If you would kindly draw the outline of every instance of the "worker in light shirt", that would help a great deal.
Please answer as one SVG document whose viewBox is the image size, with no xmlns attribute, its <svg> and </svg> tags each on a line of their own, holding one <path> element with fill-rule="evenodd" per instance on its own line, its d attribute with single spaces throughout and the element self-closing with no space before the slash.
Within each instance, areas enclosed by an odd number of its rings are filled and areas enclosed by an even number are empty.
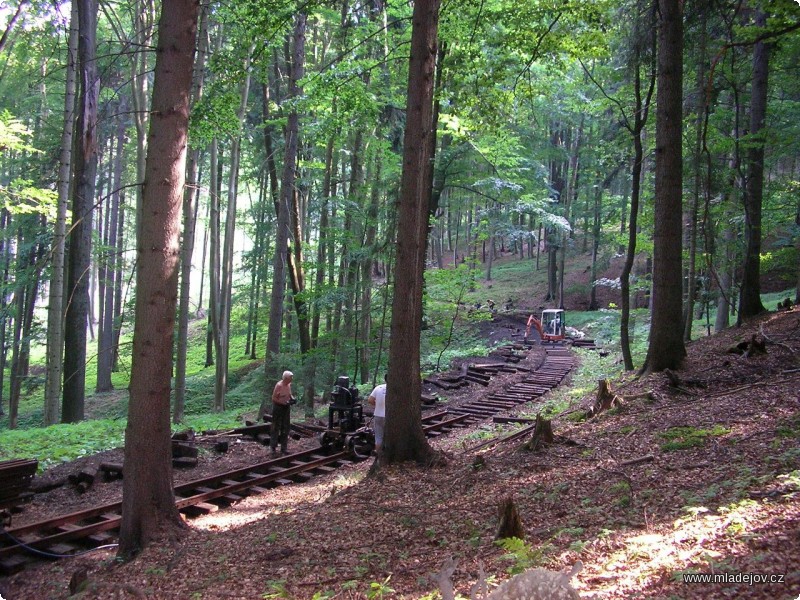
<svg viewBox="0 0 800 600">
<path fill-rule="evenodd" d="M 375 437 L 376 451 L 380 451 L 382 443 L 384 430 L 385 418 L 385 414 L 386 382 L 375 387 L 368 398 L 368 403 L 374 407 L 373 420 L 373 426 Z"/>
</svg>

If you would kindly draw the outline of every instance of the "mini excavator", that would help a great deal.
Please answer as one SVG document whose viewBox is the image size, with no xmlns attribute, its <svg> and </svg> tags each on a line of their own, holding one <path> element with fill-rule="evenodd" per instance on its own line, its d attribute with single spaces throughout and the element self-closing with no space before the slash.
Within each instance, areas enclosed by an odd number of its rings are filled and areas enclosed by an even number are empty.
<svg viewBox="0 0 800 600">
<path fill-rule="evenodd" d="M 562 309 L 544 309 L 541 314 L 541 318 L 537 318 L 535 315 L 531 314 L 528 320 L 524 339 L 527 343 L 532 326 L 539 332 L 542 342 L 553 342 L 560 341 L 565 339 L 565 311 Z"/>
</svg>

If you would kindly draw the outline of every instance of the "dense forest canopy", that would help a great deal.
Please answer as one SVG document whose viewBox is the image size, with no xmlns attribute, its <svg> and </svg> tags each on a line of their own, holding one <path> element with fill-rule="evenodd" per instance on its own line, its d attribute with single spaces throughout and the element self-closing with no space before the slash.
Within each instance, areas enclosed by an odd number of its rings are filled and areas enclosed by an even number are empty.
<svg viewBox="0 0 800 600">
<path fill-rule="evenodd" d="M 173 419 L 183 419 L 193 353 L 205 352 L 205 366 L 215 368 L 212 410 L 225 410 L 229 365 L 243 353 L 230 341 L 244 339 L 246 360 L 264 360 L 270 378 L 289 366 L 297 370 L 307 408 L 342 371 L 366 385 L 386 369 L 394 268 L 397 228 L 413 4 L 406 1 L 247 1 L 202 3 L 197 24 L 182 220 L 181 271 L 174 356 Z M 429 221 L 426 268 L 425 324 L 439 326 L 439 338 L 425 338 L 433 357 L 445 350 L 443 329 L 476 278 L 491 281 L 493 262 L 502 252 L 547 270 L 547 289 L 533 289 L 522 277 L 517 296 L 507 300 L 526 308 L 621 309 L 621 347 L 627 369 L 642 367 L 643 354 L 629 348 L 629 312 L 649 305 L 655 210 L 656 116 L 660 7 L 646 0 L 561 1 L 539 0 L 461 0 L 441 3 L 433 90 L 433 165 L 426 183 Z M 24 0 L 5 3 L 0 11 L 0 150 L 0 266 L 0 405 L 10 428 L 17 426 L 20 398 L 33 395 L 42 408 L 41 424 L 82 420 L 85 393 L 127 386 L 143 194 L 160 3 L 143 1 L 60 4 Z M 714 309 L 717 330 L 761 311 L 762 271 L 782 274 L 779 290 L 798 286 L 800 236 L 800 5 L 790 0 L 739 2 L 697 0 L 682 4 L 682 92 L 681 271 L 684 339 L 690 339 L 692 315 Z M 591 285 L 582 289 L 570 283 L 571 255 L 589 256 L 578 268 L 591 270 Z M 602 276 L 613 257 L 623 257 L 622 277 Z M 613 306 L 602 306 L 597 290 L 615 289 Z M 43 361 L 47 346 L 46 374 L 31 367 Z"/>
</svg>

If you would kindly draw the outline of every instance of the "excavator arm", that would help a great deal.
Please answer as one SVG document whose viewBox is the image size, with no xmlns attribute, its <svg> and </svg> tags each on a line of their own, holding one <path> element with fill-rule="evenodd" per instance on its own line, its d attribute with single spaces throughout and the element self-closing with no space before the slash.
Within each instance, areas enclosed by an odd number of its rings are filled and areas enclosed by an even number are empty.
<svg viewBox="0 0 800 600">
<path fill-rule="evenodd" d="M 541 321 L 531 314 L 527 322 L 526 331 L 524 340 L 527 342 L 532 327 L 534 327 L 539 333 L 541 339 L 544 340 L 544 335 L 541 323 Z"/>
</svg>

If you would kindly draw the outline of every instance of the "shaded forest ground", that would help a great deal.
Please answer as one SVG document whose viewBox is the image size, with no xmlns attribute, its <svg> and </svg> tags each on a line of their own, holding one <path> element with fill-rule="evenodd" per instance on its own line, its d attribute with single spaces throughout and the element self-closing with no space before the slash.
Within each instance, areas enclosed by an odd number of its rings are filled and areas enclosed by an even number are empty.
<svg viewBox="0 0 800 600">
<path fill-rule="evenodd" d="M 367 478 L 370 461 L 346 467 L 330 475 L 247 499 L 225 511 L 195 520 L 181 542 L 152 547 L 130 564 L 116 564 L 111 550 L 38 566 L 2 582 L 4 598 L 67 598 L 71 574 L 84 567 L 90 572 L 80 598 L 437 598 L 435 576 L 450 555 L 459 561 L 453 578 L 457 591 L 467 598 L 481 568 L 494 580 L 505 579 L 515 570 L 537 565 L 559 570 L 581 560 L 584 566 L 574 583 L 583 598 L 796 598 L 800 592 L 800 371 L 800 310 L 794 308 L 689 344 L 686 366 L 672 382 L 664 373 L 611 383 L 616 392 L 626 396 L 649 391 L 652 399 L 630 400 L 592 420 L 583 420 L 579 405 L 553 420 L 555 432 L 567 440 L 535 453 L 522 450 L 520 441 L 472 448 L 502 430 L 486 425 L 432 442 L 448 454 L 448 465 L 438 468 L 394 467 Z M 516 501 L 526 532 L 526 544 L 505 550 L 494 543 L 499 500 L 510 496 Z M 781 584 L 685 584 L 681 575 L 693 573 L 758 573 L 784 576 Z M 765 338 L 767 354 L 747 356 L 728 350 L 755 335 Z M 530 417 L 536 407 L 522 411 Z"/>
</svg>

